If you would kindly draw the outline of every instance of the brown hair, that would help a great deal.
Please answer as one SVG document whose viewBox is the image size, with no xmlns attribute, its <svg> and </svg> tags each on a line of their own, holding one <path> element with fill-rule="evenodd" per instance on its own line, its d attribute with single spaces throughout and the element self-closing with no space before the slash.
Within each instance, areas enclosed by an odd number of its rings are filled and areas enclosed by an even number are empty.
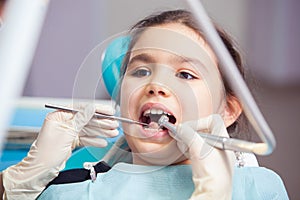
<svg viewBox="0 0 300 200">
<path fill-rule="evenodd" d="M 148 16 L 134 25 L 131 29 L 131 41 L 129 45 L 129 49 L 125 57 L 121 71 L 120 73 L 124 75 L 127 65 L 129 61 L 130 51 L 134 45 L 140 34 L 148 27 L 152 27 L 165 24 L 172 23 L 177 23 L 182 24 L 190 28 L 204 38 L 202 32 L 198 27 L 196 21 L 193 16 L 189 11 L 183 10 L 173 10 L 169 11 L 166 11 L 153 15 Z M 236 45 L 228 34 L 219 26 L 214 23 L 216 29 L 219 35 L 233 59 L 239 70 L 242 76 L 245 78 L 244 68 L 241 56 L 237 49 Z M 226 129 L 231 137 L 249 139 L 248 130 L 248 125 L 243 114 L 231 125 Z M 239 102 L 231 87 L 229 86 L 228 82 L 221 73 L 226 93 L 227 102 L 230 102 L 227 100 L 234 98 Z M 233 109 L 231 104 L 226 105 L 230 108 L 228 109 Z M 243 131 L 243 134 L 240 133 Z"/>
</svg>

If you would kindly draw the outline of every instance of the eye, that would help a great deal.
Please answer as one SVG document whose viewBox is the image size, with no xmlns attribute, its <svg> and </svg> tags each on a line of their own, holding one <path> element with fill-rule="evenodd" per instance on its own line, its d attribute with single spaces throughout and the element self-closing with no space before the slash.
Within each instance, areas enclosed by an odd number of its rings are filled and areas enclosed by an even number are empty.
<svg viewBox="0 0 300 200">
<path fill-rule="evenodd" d="M 131 75 L 136 77 L 140 77 L 149 76 L 151 74 L 150 70 L 144 68 L 140 68 L 135 70 L 134 70 Z"/>
<path fill-rule="evenodd" d="M 194 79 L 198 79 L 198 78 L 190 73 L 185 71 L 180 71 L 182 72 L 178 72 L 176 75 L 176 77 L 178 77 L 182 79 L 193 80 Z"/>
</svg>

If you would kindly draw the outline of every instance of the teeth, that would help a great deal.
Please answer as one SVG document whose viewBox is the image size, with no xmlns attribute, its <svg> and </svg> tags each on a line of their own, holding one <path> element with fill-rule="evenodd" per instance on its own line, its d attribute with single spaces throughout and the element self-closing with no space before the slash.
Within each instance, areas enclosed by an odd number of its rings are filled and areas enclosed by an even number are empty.
<svg viewBox="0 0 300 200">
<path fill-rule="evenodd" d="M 157 114 L 157 111 L 159 110 L 153 109 L 151 109 L 151 114 Z"/>
<path fill-rule="evenodd" d="M 164 112 L 161 110 L 157 110 L 157 114 L 162 114 Z"/>
<path fill-rule="evenodd" d="M 144 130 L 151 131 L 156 131 L 154 132 L 158 131 L 157 132 L 164 130 L 163 129 L 159 127 L 160 128 L 151 128 L 145 127 Z"/>
<path fill-rule="evenodd" d="M 143 116 L 146 116 L 150 114 L 157 114 L 161 115 L 162 114 L 171 115 L 171 114 L 164 111 L 160 109 L 156 109 L 152 108 L 153 109 L 149 109 L 145 111 L 144 110 Z"/>
<path fill-rule="evenodd" d="M 150 108 L 149 110 L 146 110 L 143 115 L 145 116 L 149 114 L 150 114 L 151 110 L 150 112 Z"/>
</svg>

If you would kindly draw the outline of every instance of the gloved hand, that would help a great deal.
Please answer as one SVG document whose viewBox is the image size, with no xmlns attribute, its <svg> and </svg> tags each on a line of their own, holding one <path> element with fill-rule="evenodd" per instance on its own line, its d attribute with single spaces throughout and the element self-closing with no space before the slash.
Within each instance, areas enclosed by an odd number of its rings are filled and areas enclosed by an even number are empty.
<svg viewBox="0 0 300 200">
<path fill-rule="evenodd" d="M 177 141 L 179 149 L 190 159 L 192 167 L 193 177 L 195 188 L 194 192 L 191 197 L 191 199 L 227 199 L 231 199 L 232 187 L 232 178 L 235 156 L 232 151 L 221 150 L 208 145 L 202 137 L 197 134 L 197 132 L 204 132 L 211 134 L 225 137 L 229 137 L 223 121 L 220 115 L 212 115 L 208 117 L 194 121 L 185 122 L 177 127 L 177 134 L 171 134 Z"/>
<path fill-rule="evenodd" d="M 119 125 L 117 121 L 108 119 L 103 119 L 91 118 L 89 122 L 82 128 L 74 143 L 73 142 L 73 147 L 80 146 L 93 146 L 102 148 L 103 147 L 107 146 L 107 141 L 102 137 L 107 138 L 115 137 L 117 136 L 119 132 L 117 129 Z M 96 104 L 94 109 L 91 110 L 90 113 L 93 114 L 96 112 L 105 114 L 109 115 L 113 115 L 115 112 L 114 108 L 108 105 L 102 105 Z M 53 120 L 61 120 L 56 118 L 58 116 L 54 116 Z M 82 118 L 78 116 L 77 120 L 82 120 Z M 78 122 L 75 124 L 79 124 L 82 122 Z M 90 114 L 85 113 L 88 115 Z"/>
<path fill-rule="evenodd" d="M 32 145 L 28 154 L 21 162 L 16 165 L 10 167 L 3 171 L 3 183 L 5 191 L 4 196 L 9 199 L 35 199 L 44 189 L 46 185 L 58 175 L 59 171 L 63 169 L 67 160 L 71 154 L 74 143 L 78 143 L 82 145 L 94 145 L 100 147 L 105 147 L 108 143 L 103 139 L 97 136 L 108 137 L 115 137 L 118 133 L 118 122 L 113 120 L 92 118 L 95 112 L 95 111 L 107 114 L 113 114 L 114 110 L 110 107 L 105 105 L 100 105 L 96 106 L 89 104 L 85 106 L 81 105 L 76 109 L 80 111 L 76 113 L 58 111 L 48 114 L 37 138 Z"/>
</svg>

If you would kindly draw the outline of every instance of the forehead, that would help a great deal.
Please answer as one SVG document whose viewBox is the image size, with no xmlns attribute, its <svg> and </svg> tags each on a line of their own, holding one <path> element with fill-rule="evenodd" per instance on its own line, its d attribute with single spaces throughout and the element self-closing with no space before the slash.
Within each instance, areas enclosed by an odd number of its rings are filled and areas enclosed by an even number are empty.
<svg viewBox="0 0 300 200">
<path fill-rule="evenodd" d="M 169 24 L 152 27 L 148 27 L 141 31 L 141 35 L 139 36 L 132 49 L 132 54 L 136 54 L 133 52 L 140 52 L 152 50 L 158 50 L 168 52 L 182 57 L 200 60 L 204 65 L 209 66 L 214 65 L 212 66 L 217 66 L 217 61 L 213 52 L 202 37 L 192 29 L 182 24 L 175 23 L 173 24 Z"/>
</svg>

